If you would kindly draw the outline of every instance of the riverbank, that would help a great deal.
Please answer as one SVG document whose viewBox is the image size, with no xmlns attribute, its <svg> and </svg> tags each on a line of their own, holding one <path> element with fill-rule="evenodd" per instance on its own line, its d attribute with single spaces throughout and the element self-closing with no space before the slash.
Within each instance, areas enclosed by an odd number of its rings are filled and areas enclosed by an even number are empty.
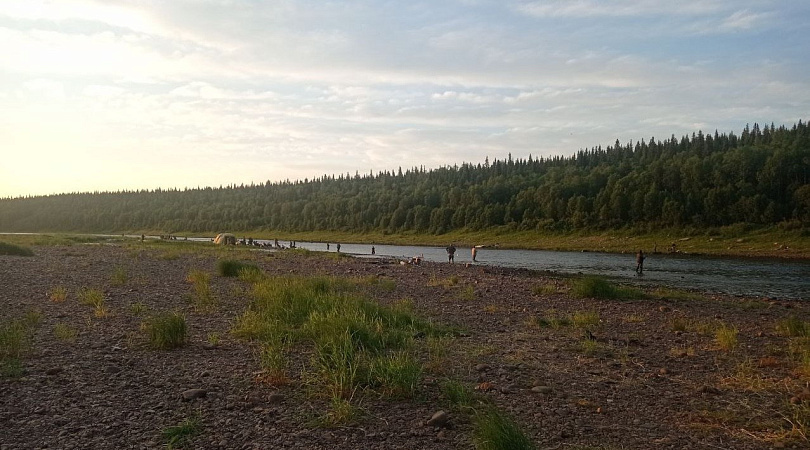
<svg viewBox="0 0 810 450">
<path fill-rule="evenodd" d="M 468 395 L 476 405 L 490 404 L 515 421 L 537 448 L 717 448 L 758 449 L 806 446 L 810 412 L 810 393 L 803 388 L 810 379 L 810 306 L 805 302 L 733 298 L 650 288 L 643 293 L 618 285 L 613 299 L 597 288 L 583 293 L 577 281 L 524 270 L 445 264 L 402 265 L 395 262 L 298 251 L 273 252 L 199 244 L 163 242 L 32 246 L 35 256 L 0 256 L 0 317 L 2 324 L 25 316 L 32 325 L 30 347 L 21 355 L 22 376 L 0 378 L 0 448 L 38 448 L 58 442 L 61 448 L 160 447 L 169 439 L 164 432 L 191 423 L 187 448 L 373 448 L 432 449 L 473 448 L 480 420 L 457 396 Z M 305 348 L 291 357 L 285 383 L 268 379 L 259 348 L 231 333 L 236 322 L 250 306 L 252 281 L 217 275 L 217 262 L 224 259 L 243 261 L 269 276 L 299 277 L 328 276 L 350 283 L 373 302 L 390 307 L 405 305 L 414 315 L 457 332 L 440 338 L 414 336 L 415 342 L 423 340 L 422 369 L 414 397 L 388 398 L 371 388 L 354 392 L 348 399 L 357 414 L 338 424 L 323 419 L 339 417 L 333 403 L 315 394 L 304 369 L 312 362 L 312 352 Z M 171 311 L 184 315 L 188 328 L 188 343 L 171 351 L 151 349 L 145 324 L 152 315 Z M 192 273 L 209 273 L 210 308 L 202 308 L 194 300 L 199 293 L 190 279 L 206 278 Z M 103 293 L 103 313 L 79 300 L 90 289 Z M 426 425 L 438 410 L 448 412 L 444 422 Z"/>
</svg>

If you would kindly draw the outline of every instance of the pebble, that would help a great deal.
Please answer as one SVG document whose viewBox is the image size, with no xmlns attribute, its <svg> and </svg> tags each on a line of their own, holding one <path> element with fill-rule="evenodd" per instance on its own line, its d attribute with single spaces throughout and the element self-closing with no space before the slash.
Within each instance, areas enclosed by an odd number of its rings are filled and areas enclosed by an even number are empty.
<svg viewBox="0 0 810 450">
<path fill-rule="evenodd" d="M 544 394 L 549 394 L 554 391 L 551 387 L 547 386 L 535 386 L 531 388 L 532 392 Z"/>
<path fill-rule="evenodd" d="M 427 426 L 442 427 L 446 427 L 449 422 L 449 416 L 447 412 L 441 410 L 434 413 L 431 418 L 427 422 Z"/>
<path fill-rule="evenodd" d="M 190 401 L 197 398 L 203 398 L 207 396 L 207 391 L 203 389 L 189 389 L 182 392 L 182 397 L 184 401 Z"/>
</svg>

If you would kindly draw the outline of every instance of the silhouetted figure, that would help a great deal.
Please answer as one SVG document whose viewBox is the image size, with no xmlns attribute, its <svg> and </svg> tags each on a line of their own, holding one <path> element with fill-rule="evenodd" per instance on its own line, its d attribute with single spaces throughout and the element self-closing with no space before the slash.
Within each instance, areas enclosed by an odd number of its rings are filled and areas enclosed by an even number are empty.
<svg viewBox="0 0 810 450">
<path fill-rule="evenodd" d="M 373 245 L 371 248 L 371 254 L 374 255 L 375 255 L 376 251 L 375 252 L 375 248 Z"/>
<path fill-rule="evenodd" d="M 645 256 L 642 250 L 639 250 L 636 256 L 637 267 L 636 268 L 636 273 L 639 275 L 643 275 L 643 264 L 646 257 Z"/>
<path fill-rule="evenodd" d="M 456 247 L 451 243 L 446 249 L 446 251 L 448 255 L 448 262 L 453 264 L 454 260 L 454 256 L 456 251 Z"/>
<path fill-rule="evenodd" d="M 341 244 L 339 243 L 336 244 L 336 249 L 339 254 L 341 248 Z"/>
<path fill-rule="evenodd" d="M 327 243 L 327 251 L 331 250 L 330 249 L 330 243 Z"/>
</svg>

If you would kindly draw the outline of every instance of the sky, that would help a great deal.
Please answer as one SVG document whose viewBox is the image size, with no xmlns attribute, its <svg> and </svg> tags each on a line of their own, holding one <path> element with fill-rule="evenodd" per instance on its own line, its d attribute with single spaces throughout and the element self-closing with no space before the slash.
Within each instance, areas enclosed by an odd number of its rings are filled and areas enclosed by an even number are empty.
<svg viewBox="0 0 810 450">
<path fill-rule="evenodd" d="M 0 198 L 75 192 L 196 188 L 308 179 L 335 174 L 365 174 L 423 166 L 427 169 L 497 159 L 569 155 L 586 148 L 703 132 L 739 133 L 748 123 L 791 125 L 810 116 L 810 0 L 364 0 L 344 1 L 278 0 L 0 0 Z"/>
</svg>

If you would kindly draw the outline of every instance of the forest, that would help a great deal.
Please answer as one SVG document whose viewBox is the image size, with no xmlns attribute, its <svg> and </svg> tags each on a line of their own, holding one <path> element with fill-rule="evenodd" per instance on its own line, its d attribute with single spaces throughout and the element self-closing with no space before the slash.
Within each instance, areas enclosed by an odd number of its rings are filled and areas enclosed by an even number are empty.
<svg viewBox="0 0 810 450">
<path fill-rule="evenodd" d="M 810 222 L 810 129 L 800 121 L 792 126 L 746 126 L 740 134 L 698 133 L 660 140 L 653 137 L 635 142 L 581 150 L 569 157 L 488 160 L 427 170 L 423 167 L 381 173 L 332 175 L 313 179 L 207 188 L 78 193 L 0 199 L 0 232 L 113 232 L 212 233 L 218 231 L 321 231 L 443 234 L 455 230 L 541 230 L 545 231 L 600 230 L 639 227 L 649 230 L 671 227 L 719 227 L 739 224 L 764 225 L 783 224 L 804 229 Z"/>
</svg>

